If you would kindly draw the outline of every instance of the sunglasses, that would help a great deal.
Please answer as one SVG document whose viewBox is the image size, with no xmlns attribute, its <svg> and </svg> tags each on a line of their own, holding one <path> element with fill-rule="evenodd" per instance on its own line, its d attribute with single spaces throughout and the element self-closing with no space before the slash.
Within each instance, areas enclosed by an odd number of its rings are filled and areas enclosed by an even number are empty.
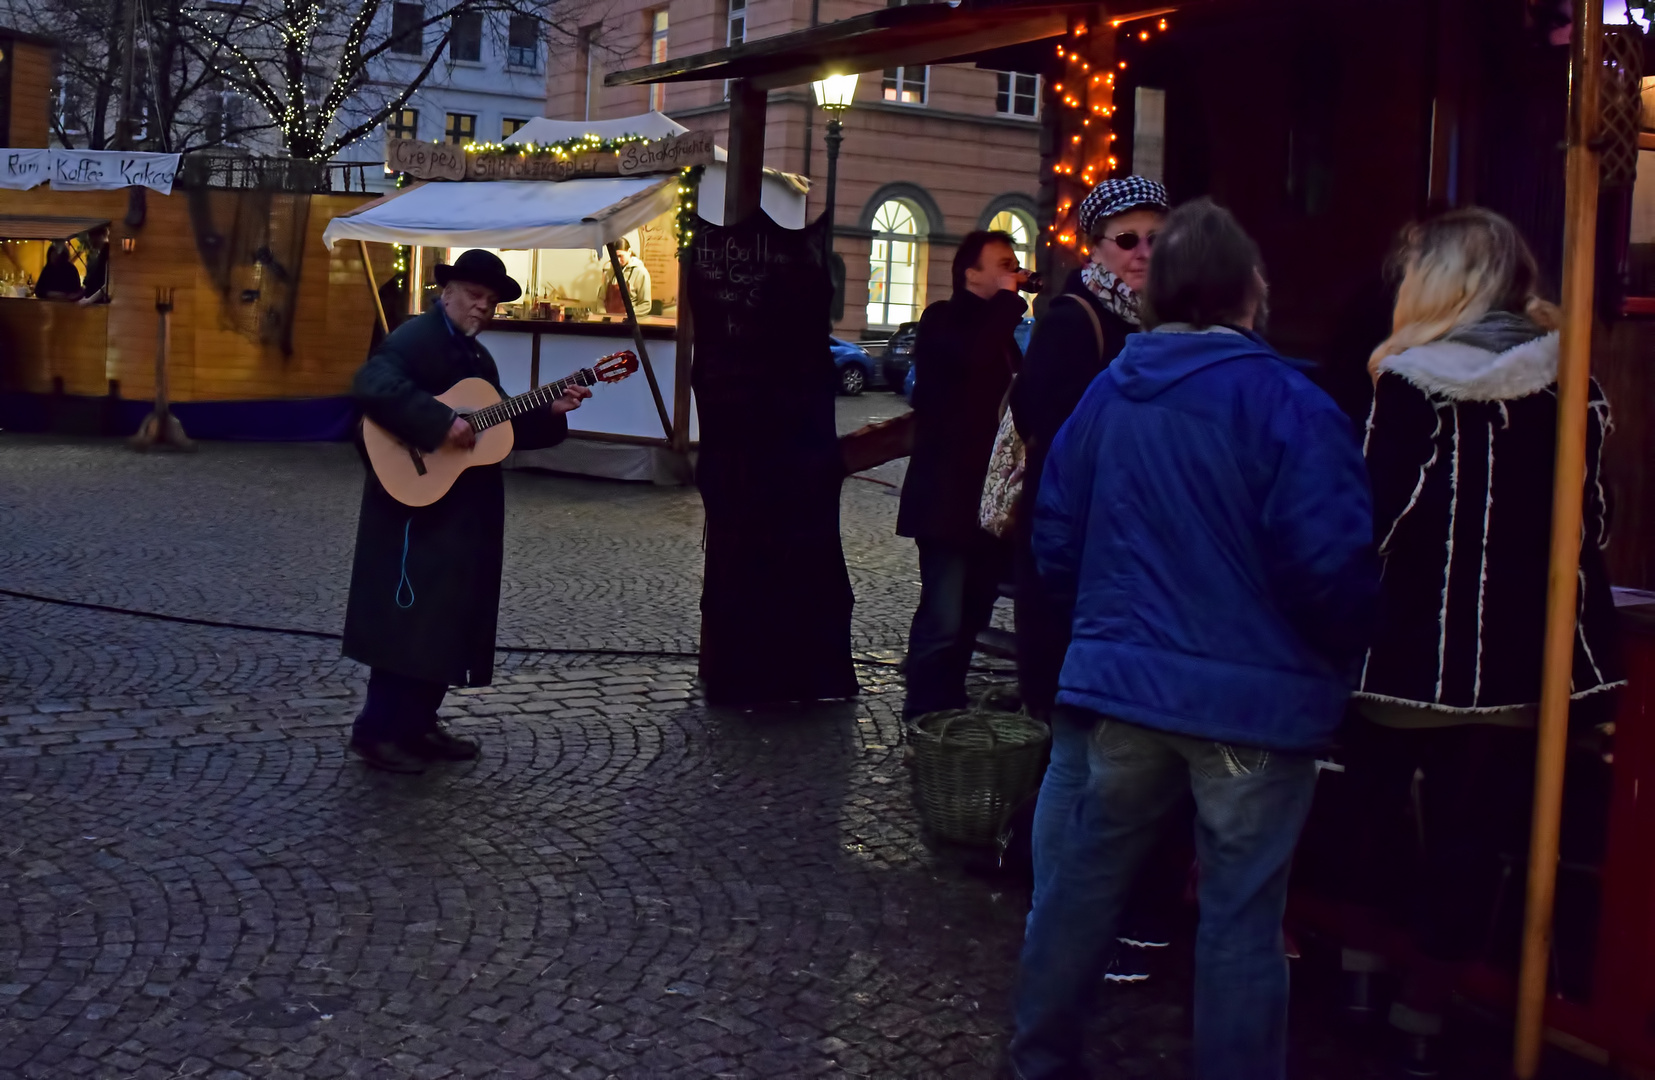
<svg viewBox="0 0 1655 1080">
<path fill-rule="evenodd" d="M 1136 248 L 1141 240 L 1152 250 L 1158 235 L 1157 233 L 1150 233 L 1143 237 L 1134 232 L 1120 232 L 1113 236 L 1103 236 L 1102 239 L 1112 242 L 1122 251 L 1130 251 Z"/>
</svg>

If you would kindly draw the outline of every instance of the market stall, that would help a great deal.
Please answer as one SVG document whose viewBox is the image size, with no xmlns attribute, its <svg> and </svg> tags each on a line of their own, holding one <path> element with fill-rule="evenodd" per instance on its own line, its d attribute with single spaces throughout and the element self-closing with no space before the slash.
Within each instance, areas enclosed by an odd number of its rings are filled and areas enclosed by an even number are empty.
<svg viewBox="0 0 1655 1080">
<path fill-rule="evenodd" d="M 656 164 L 645 160 L 634 175 L 600 175 L 621 169 L 614 147 L 671 147 L 689 132 L 657 112 L 595 124 L 534 120 L 507 146 L 460 150 L 420 144 L 413 167 L 431 175 L 330 223 L 323 239 L 334 250 L 344 241 L 401 245 L 408 249 L 410 314 L 422 309 L 432 294 L 432 268 L 473 247 L 494 251 L 525 289 L 521 301 L 501 307 L 479 338 L 496 359 L 506 393 L 517 394 L 566 375 L 609 353 L 631 348 L 647 359 L 645 377 L 602 388 L 571 418 L 571 439 L 558 447 L 514 455 L 510 464 L 628 480 L 682 481 L 684 456 L 700 436 L 688 379 L 687 336 L 678 301 L 681 217 L 712 191 L 721 192 L 724 166 L 712 153 L 688 168 L 682 155 Z M 765 177 L 766 208 L 788 228 L 803 227 L 806 184 L 800 179 L 773 172 Z"/>
<path fill-rule="evenodd" d="M 260 177 L 248 166 L 233 179 L 195 156 L 13 148 L 0 151 L 0 428 L 131 435 L 150 408 L 155 390 L 158 289 L 171 295 L 170 384 L 176 413 L 193 435 L 211 439 L 312 439 L 345 437 L 351 421 L 350 378 L 367 353 L 374 318 L 371 296 L 330 286 L 363 280 L 360 250 L 325 251 L 320 236 L 330 218 L 366 202 L 366 194 L 316 194 L 325 174 Z M 56 247 L 68 257 L 55 276 L 75 288 L 39 289 L 49 254 Z"/>
</svg>

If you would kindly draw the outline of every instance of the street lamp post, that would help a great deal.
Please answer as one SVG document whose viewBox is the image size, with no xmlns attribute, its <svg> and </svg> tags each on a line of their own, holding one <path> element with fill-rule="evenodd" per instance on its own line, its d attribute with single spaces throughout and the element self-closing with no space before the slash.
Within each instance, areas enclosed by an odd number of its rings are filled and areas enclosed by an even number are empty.
<svg viewBox="0 0 1655 1080">
<path fill-rule="evenodd" d="M 824 257 L 831 256 L 833 248 L 833 233 L 836 199 L 836 177 L 838 152 L 843 141 L 842 126 L 842 115 L 851 105 L 854 98 L 858 75 L 854 73 L 846 75 L 832 75 L 812 83 L 817 105 L 829 114 L 825 134 L 827 157 Z"/>
</svg>

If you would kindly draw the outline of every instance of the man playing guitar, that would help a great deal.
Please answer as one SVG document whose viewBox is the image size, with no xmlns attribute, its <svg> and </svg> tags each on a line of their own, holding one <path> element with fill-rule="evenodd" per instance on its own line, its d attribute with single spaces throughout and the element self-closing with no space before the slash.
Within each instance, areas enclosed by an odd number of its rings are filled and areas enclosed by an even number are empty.
<svg viewBox="0 0 1655 1080">
<path fill-rule="evenodd" d="M 491 682 L 503 556 L 504 500 L 501 466 L 480 464 L 464 470 L 447 493 L 429 505 L 409 506 L 392 498 L 370 468 L 365 481 L 344 633 L 343 654 L 370 667 L 366 704 L 355 721 L 349 747 L 371 767 L 395 773 L 421 773 L 431 762 L 475 760 L 478 744 L 451 735 L 439 725 L 436 713 L 450 685 L 483 686 Z M 439 264 L 434 274 L 442 290 L 439 303 L 390 334 L 356 375 L 352 390 L 365 415 L 415 451 L 470 450 L 477 437 L 465 417 L 436 398 L 464 378 L 482 378 L 499 390 L 496 362 L 475 339 L 498 303 L 516 300 L 522 292 L 497 255 L 470 249 L 451 265 Z M 570 386 L 548 406 L 512 418 L 514 445 L 522 450 L 554 445 L 567 435 L 566 414 L 592 394 L 584 386 Z"/>
</svg>

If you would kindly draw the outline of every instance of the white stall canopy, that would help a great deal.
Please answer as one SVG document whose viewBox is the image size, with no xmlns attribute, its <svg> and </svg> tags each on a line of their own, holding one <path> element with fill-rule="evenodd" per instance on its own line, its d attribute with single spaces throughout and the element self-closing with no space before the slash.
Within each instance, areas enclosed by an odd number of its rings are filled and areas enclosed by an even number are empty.
<svg viewBox="0 0 1655 1080">
<path fill-rule="evenodd" d="M 568 121 L 539 117 L 531 119 L 503 142 L 509 145 L 530 144 L 541 146 L 559 143 L 592 135 L 608 141 L 634 135 L 654 140 L 685 133 L 690 130 L 661 113 L 653 111 L 628 117 L 601 121 Z"/>
<path fill-rule="evenodd" d="M 587 178 L 564 181 L 437 181 L 414 185 L 331 220 L 324 232 L 324 241 L 330 248 L 343 239 L 435 247 L 527 249 L 597 249 L 677 208 L 678 178 L 675 174 L 637 178 Z"/>
<path fill-rule="evenodd" d="M 690 130 L 659 112 L 649 112 L 629 117 L 603 121 L 564 121 L 542 117 L 532 119 L 504 142 L 509 145 L 530 144 L 539 146 L 561 143 L 591 135 L 610 140 L 635 134 L 653 140 L 686 133 Z M 777 224 L 790 229 L 802 229 L 806 221 L 806 194 L 810 182 L 804 177 L 766 168 L 761 187 L 761 207 Z M 697 211 L 706 220 L 714 224 L 723 224 L 724 193 L 727 150 L 721 146 L 714 149 L 715 164 L 706 167 L 701 181 Z"/>
</svg>

